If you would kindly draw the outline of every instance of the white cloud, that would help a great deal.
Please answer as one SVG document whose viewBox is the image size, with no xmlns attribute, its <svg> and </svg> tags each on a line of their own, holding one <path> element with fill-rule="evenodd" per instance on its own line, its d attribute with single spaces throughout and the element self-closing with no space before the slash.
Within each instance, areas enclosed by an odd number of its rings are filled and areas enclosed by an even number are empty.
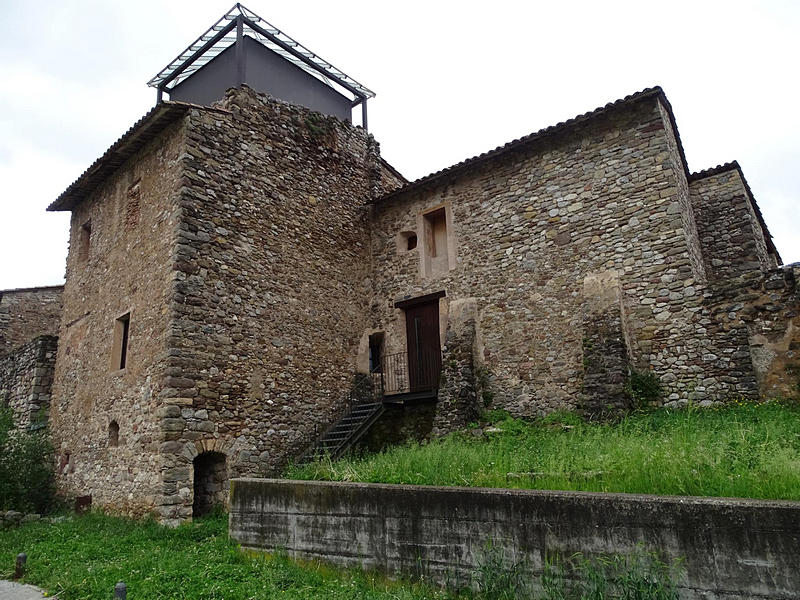
<svg viewBox="0 0 800 600">
<path fill-rule="evenodd" d="M 370 1 L 273 3 L 251 0 L 246 5 L 379 93 L 370 103 L 370 129 L 381 143 L 384 157 L 413 179 L 651 85 L 662 84 L 673 106 L 692 171 L 738 158 L 786 262 L 800 261 L 800 212 L 794 207 L 800 186 L 797 169 L 800 116 L 794 105 L 800 83 L 794 62 L 799 54 L 800 7 L 784 2 L 605 2 L 428 2 L 378 3 Z M 92 0 L 69 2 L 52 0 L 38 4 L 34 21 L 28 6 L 5 2 L 0 8 L 0 197 L 0 255 L 16 257 L 0 269 L 0 288 L 50 283 L 63 274 L 66 236 L 64 218 L 44 213 L 42 209 L 152 105 L 156 94 L 144 83 L 226 11 L 230 5 L 208 0 L 141 1 L 132 3 Z"/>
</svg>

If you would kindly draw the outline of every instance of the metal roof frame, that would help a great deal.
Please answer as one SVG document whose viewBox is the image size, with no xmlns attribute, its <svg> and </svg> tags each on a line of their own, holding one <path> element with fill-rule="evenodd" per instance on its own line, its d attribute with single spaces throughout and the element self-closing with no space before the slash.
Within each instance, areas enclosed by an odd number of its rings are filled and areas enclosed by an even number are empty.
<svg viewBox="0 0 800 600">
<path fill-rule="evenodd" d="M 242 40 L 246 33 L 268 48 L 307 73 L 315 77 L 339 93 L 343 90 L 352 94 L 352 107 L 362 105 L 362 124 L 366 130 L 366 99 L 374 98 L 376 94 L 268 22 L 237 2 L 229 11 L 148 82 L 148 86 L 156 88 L 158 92 L 158 102 L 162 101 L 163 92 L 170 90 L 207 64 L 232 45 L 236 45 L 237 58 L 238 84 L 243 84 Z"/>
</svg>

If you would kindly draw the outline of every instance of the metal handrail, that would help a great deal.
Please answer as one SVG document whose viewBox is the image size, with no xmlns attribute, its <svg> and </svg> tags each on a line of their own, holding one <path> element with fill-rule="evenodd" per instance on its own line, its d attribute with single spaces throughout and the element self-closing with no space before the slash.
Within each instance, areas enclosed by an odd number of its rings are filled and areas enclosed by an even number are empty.
<svg viewBox="0 0 800 600">
<path fill-rule="evenodd" d="M 383 355 L 381 363 L 381 377 L 384 396 L 411 392 L 434 391 L 438 389 L 441 370 L 441 354 L 436 351 L 424 351 L 417 354 L 415 369 L 410 369 L 408 364 L 409 358 L 407 352 L 402 352 Z"/>
</svg>

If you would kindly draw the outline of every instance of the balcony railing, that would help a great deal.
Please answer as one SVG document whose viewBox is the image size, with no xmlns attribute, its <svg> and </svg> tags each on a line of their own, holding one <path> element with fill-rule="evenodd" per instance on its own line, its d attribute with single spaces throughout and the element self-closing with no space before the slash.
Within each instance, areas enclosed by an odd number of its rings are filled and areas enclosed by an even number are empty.
<svg viewBox="0 0 800 600">
<path fill-rule="evenodd" d="M 411 393 L 420 393 L 429 392 L 434 393 L 438 390 L 441 367 L 441 357 L 440 353 L 433 351 L 418 352 L 413 364 L 409 364 L 408 352 L 404 352 L 384 355 L 381 360 L 380 367 L 372 372 L 373 382 L 382 389 L 384 396 Z"/>
</svg>

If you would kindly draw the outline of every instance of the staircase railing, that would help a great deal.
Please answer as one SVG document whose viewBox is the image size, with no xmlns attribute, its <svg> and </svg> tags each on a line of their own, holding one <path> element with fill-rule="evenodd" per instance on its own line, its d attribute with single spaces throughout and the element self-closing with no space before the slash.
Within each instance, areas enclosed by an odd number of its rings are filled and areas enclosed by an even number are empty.
<svg viewBox="0 0 800 600">
<path fill-rule="evenodd" d="M 430 350 L 428 351 L 420 351 L 415 358 L 414 364 L 409 364 L 409 357 L 407 352 L 402 352 L 385 355 L 381 362 L 381 377 L 384 396 L 398 394 L 422 392 L 434 392 L 438 390 L 441 371 L 441 354 L 437 351 Z"/>
<path fill-rule="evenodd" d="M 383 397 L 382 384 L 380 377 L 375 378 L 371 372 L 370 376 L 358 375 L 354 384 L 342 403 L 333 414 L 327 424 L 323 426 L 315 422 L 312 435 L 312 442 L 307 445 L 302 455 L 301 461 L 309 459 L 330 431 L 334 429 L 339 423 L 359 405 L 376 403 L 381 405 Z"/>
</svg>

